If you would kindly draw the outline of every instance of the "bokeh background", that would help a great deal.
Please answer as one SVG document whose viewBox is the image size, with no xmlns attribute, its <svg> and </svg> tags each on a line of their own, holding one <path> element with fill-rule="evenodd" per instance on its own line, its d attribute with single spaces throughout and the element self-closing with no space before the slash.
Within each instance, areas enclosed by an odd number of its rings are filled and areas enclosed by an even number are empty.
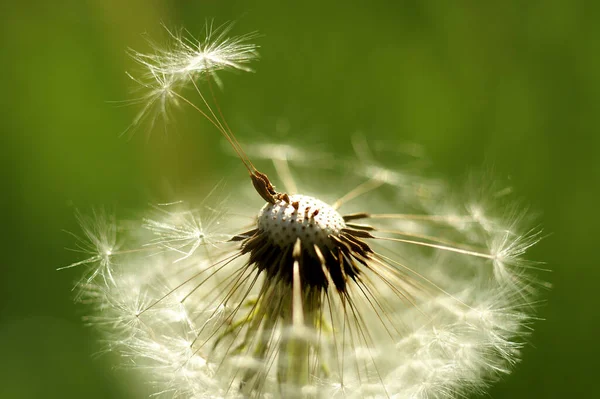
<svg viewBox="0 0 600 399">
<path fill-rule="evenodd" d="M 540 310 L 540 318 L 521 365 L 488 393 L 491 398 L 598 398 L 599 323 L 598 198 L 600 191 L 600 141 L 598 133 L 600 110 L 600 3 L 581 1 L 380 1 L 332 2 L 308 0 L 291 2 L 104 0 L 4 1 L 0 7 L 0 219 L 2 228 L 0 266 L 0 398 L 135 398 L 147 395 L 132 382 L 131 376 L 114 369 L 119 364 L 112 355 L 96 356 L 102 347 L 94 331 L 82 325 L 83 308 L 73 304 L 71 288 L 80 270 L 55 271 L 80 258 L 64 248 L 73 247 L 73 238 L 62 231 L 78 231 L 73 210 L 106 207 L 121 215 L 191 187 L 206 190 L 237 162 L 221 153 L 221 138 L 193 112 L 175 113 L 177 122 L 172 128 L 138 132 L 133 138 L 119 137 L 137 111 L 110 101 L 130 99 L 133 82 L 124 73 L 135 66 L 125 53 L 128 47 L 147 51 L 144 33 L 158 40 L 165 35 L 160 23 L 200 33 L 207 18 L 220 22 L 237 21 L 235 32 L 260 31 L 261 59 L 254 74 L 228 74 L 219 100 L 241 141 L 271 138 L 327 146 L 341 156 L 350 152 L 349 137 L 358 131 L 369 138 L 421 144 L 426 150 L 436 173 L 458 182 L 468 172 L 491 164 L 495 175 L 510 182 L 540 216 L 540 222 L 550 235 L 531 251 L 530 257 L 547 262 L 553 272 L 543 277 L 554 284 Z"/>
</svg>

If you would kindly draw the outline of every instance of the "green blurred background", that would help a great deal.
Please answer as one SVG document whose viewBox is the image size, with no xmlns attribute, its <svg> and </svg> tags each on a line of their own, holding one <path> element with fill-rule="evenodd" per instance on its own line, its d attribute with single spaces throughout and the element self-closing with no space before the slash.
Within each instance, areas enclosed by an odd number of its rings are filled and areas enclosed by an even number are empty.
<svg viewBox="0 0 600 399">
<path fill-rule="evenodd" d="M 192 112 L 176 114 L 177 123 L 171 131 L 140 132 L 130 140 L 118 137 L 135 115 L 135 107 L 118 107 L 108 101 L 130 99 L 132 83 L 124 72 L 134 67 L 125 49 L 148 50 L 142 32 L 160 40 L 164 35 L 160 23 L 200 33 L 207 17 L 219 22 L 238 20 L 235 32 L 260 31 L 261 59 L 254 74 L 223 74 L 226 89 L 218 98 L 240 140 L 272 137 L 283 141 L 275 126 L 286 119 L 293 141 L 330 147 L 342 154 L 350 151 L 349 137 L 358 130 L 368 137 L 423 144 L 438 172 L 458 182 L 466 172 L 492 164 L 496 175 L 511 182 L 534 210 L 542 212 L 540 222 L 551 235 L 531 251 L 530 257 L 548 262 L 553 271 L 545 277 L 555 286 L 548 294 L 531 343 L 516 371 L 491 389 L 492 398 L 599 398 L 597 378 L 600 343 L 598 319 L 598 200 L 600 177 L 598 122 L 600 115 L 600 3 L 581 1 L 424 1 L 288 2 L 103 0 L 9 1 L 0 5 L 0 122 L 2 254 L 0 264 L 0 398 L 116 398 L 145 397 L 126 374 L 113 370 L 118 363 L 111 355 L 94 357 L 101 348 L 94 331 L 82 325 L 83 308 L 72 304 L 71 287 L 80 270 L 58 272 L 54 269 L 79 259 L 64 247 L 73 247 L 73 239 L 61 230 L 78 231 L 73 210 L 104 206 L 122 215 L 192 186 L 204 191 L 221 178 L 220 169 L 236 162 L 213 149 L 221 147 L 220 137 Z"/>
</svg>

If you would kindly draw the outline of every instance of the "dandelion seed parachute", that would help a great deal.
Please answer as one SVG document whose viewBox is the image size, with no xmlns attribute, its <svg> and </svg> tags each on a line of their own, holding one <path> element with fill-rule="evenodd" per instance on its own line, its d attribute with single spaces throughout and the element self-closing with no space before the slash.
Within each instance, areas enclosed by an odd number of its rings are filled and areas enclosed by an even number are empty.
<svg viewBox="0 0 600 399">
<path fill-rule="evenodd" d="M 105 333 L 110 350 L 120 353 L 135 368 L 141 369 L 156 386 L 157 395 L 168 397 L 220 398 L 251 397 L 335 397 L 454 398 L 481 391 L 491 382 L 512 369 L 529 330 L 536 288 L 527 268 L 535 266 L 522 260 L 525 251 L 540 239 L 536 231 L 518 232 L 520 216 L 496 220 L 470 204 L 448 204 L 444 186 L 368 161 L 350 170 L 363 182 L 344 191 L 313 176 L 311 186 L 300 192 L 291 172 L 296 151 L 286 151 L 287 156 L 269 158 L 278 177 L 289 189 L 279 193 L 266 175 L 258 171 L 222 119 L 213 112 L 197 84 L 198 79 L 222 69 L 246 69 L 245 63 L 255 57 L 255 46 L 246 43 L 247 37 L 232 39 L 208 32 L 206 41 L 197 43 L 174 34 L 175 46 L 152 55 L 134 54 L 159 86 L 164 78 L 195 88 L 202 108 L 174 90 L 168 95 L 197 109 L 217 127 L 250 173 L 252 192 L 239 191 L 229 213 L 222 204 L 189 210 L 180 203 L 162 205 L 136 226 L 120 230 L 122 247 L 106 252 L 107 239 L 116 233 L 115 223 L 99 223 L 92 229 L 84 222 L 86 236 L 97 252 L 82 263 L 98 265 L 80 285 L 82 299 L 94 307 L 87 320 Z M 141 114 L 147 114 L 157 95 L 151 90 Z M 238 206 L 256 206 L 248 218 L 241 217 Z"/>
</svg>

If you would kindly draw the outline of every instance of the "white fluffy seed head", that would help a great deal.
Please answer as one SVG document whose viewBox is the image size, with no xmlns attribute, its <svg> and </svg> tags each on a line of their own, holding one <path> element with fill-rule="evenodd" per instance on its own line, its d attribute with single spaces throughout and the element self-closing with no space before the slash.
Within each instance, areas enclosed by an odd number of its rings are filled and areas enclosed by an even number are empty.
<svg viewBox="0 0 600 399">
<path fill-rule="evenodd" d="M 315 244 L 321 247 L 329 247 L 333 245 L 329 236 L 332 235 L 337 236 L 345 226 L 344 219 L 334 208 L 320 200 L 309 196 L 299 195 L 289 195 L 289 201 L 279 200 L 273 204 L 267 203 L 258 214 L 258 228 L 265 233 L 274 244 L 282 248 L 292 246 L 299 237 L 305 248 L 312 248 Z"/>
</svg>

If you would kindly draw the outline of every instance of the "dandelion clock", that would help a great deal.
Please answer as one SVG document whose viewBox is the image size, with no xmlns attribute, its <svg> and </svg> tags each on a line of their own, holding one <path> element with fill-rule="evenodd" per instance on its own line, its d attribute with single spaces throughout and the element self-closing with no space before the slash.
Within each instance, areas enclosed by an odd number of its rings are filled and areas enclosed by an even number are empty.
<svg viewBox="0 0 600 399">
<path fill-rule="evenodd" d="M 258 54 L 253 35 L 232 36 L 229 26 L 214 29 L 209 25 L 202 40 L 180 32 L 169 31 L 171 43 L 148 54 L 131 52 L 144 73 L 130 76 L 144 92 L 136 101 L 142 107 L 131 128 L 169 118 L 169 108 L 175 104 L 201 114 L 227 142 L 239 167 L 240 184 L 231 185 L 229 201 L 210 204 L 214 196 L 210 192 L 196 204 L 171 203 L 157 205 L 137 222 L 122 223 L 101 212 L 79 215 L 82 228 L 79 245 L 90 255 L 67 267 L 88 267 L 76 288 L 77 300 L 86 303 L 86 321 L 104 334 L 106 346 L 150 384 L 158 398 L 462 398 L 482 392 L 494 381 L 513 370 L 529 335 L 539 286 L 532 272 L 538 265 L 525 259 L 526 251 L 540 240 L 540 231 L 528 226 L 527 212 L 506 200 L 505 189 L 488 184 L 481 197 L 470 196 L 466 201 L 445 183 L 391 166 L 370 153 L 369 141 L 353 138 L 358 157 L 351 163 L 330 157 L 328 167 L 319 173 L 310 159 L 311 149 L 283 145 L 242 145 L 226 123 L 226 111 L 217 107 L 213 87 L 222 83 L 216 72 L 231 70 L 246 71 Z M 308 165 L 314 167 L 306 185 L 297 178 Z"/>
</svg>

